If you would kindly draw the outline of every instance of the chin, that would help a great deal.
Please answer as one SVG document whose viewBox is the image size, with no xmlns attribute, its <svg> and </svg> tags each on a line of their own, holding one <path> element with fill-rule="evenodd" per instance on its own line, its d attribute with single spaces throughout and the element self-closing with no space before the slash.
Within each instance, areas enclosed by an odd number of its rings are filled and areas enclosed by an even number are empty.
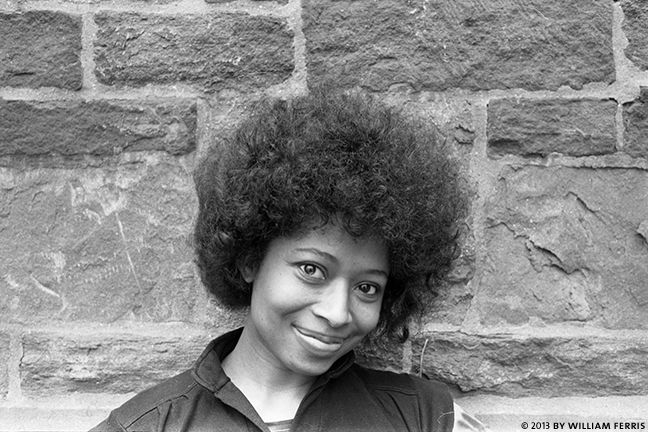
<svg viewBox="0 0 648 432">
<path fill-rule="evenodd" d="M 321 359 L 305 358 L 292 362 L 291 368 L 294 372 L 304 376 L 311 376 L 315 377 L 323 374 L 330 369 L 330 368 L 341 356 L 333 358 L 325 359 Z"/>
</svg>

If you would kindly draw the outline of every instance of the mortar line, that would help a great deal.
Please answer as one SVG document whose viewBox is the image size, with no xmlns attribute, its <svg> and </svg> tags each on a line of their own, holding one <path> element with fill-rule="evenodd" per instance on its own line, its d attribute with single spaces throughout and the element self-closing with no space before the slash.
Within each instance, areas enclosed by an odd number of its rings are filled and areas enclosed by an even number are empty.
<svg viewBox="0 0 648 432">
<path fill-rule="evenodd" d="M 287 98 L 305 94 L 307 93 L 307 77 L 305 53 L 305 37 L 303 33 L 302 7 L 301 0 L 291 0 L 285 7 L 288 29 L 292 30 L 293 34 L 293 59 L 294 69 L 290 77 L 282 83 L 272 86 L 266 89 L 266 94 L 281 98 Z"/>
<path fill-rule="evenodd" d="M 477 195 L 472 201 L 471 214 L 473 218 L 471 229 L 474 240 L 474 259 L 476 271 L 468 284 L 473 289 L 472 298 L 461 323 L 461 328 L 471 328 L 478 325 L 478 316 L 474 309 L 475 301 L 479 294 L 481 284 L 480 283 L 482 264 L 486 258 L 486 250 L 484 236 L 486 198 L 488 194 L 494 173 L 489 168 L 493 162 L 488 158 L 487 149 L 488 105 L 490 98 L 484 97 L 474 103 L 473 108 L 473 119 L 475 131 L 475 137 L 469 163 L 470 179 L 474 181 Z"/>
<path fill-rule="evenodd" d="M 94 21 L 94 14 L 90 13 L 84 13 L 82 16 L 82 32 L 81 36 L 82 42 L 82 46 L 80 55 L 83 77 L 83 84 L 82 88 L 88 91 L 90 95 L 94 94 L 98 83 L 94 74 L 95 64 L 93 54 L 93 44 L 95 39 L 96 39 L 97 27 Z"/>
<path fill-rule="evenodd" d="M 10 357 L 7 365 L 8 381 L 8 390 L 7 399 L 12 402 L 19 402 L 23 400 L 21 385 L 20 367 L 24 353 L 22 343 L 22 333 L 18 331 L 13 331 L 9 333 L 10 337 Z"/>
<path fill-rule="evenodd" d="M 412 338 L 408 338 L 402 345 L 402 359 L 401 363 L 402 367 L 401 371 L 404 373 L 409 373 L 412 369 L 413 362 L 412 358 L 413 354 L 411 339 Z"/>
</svg>

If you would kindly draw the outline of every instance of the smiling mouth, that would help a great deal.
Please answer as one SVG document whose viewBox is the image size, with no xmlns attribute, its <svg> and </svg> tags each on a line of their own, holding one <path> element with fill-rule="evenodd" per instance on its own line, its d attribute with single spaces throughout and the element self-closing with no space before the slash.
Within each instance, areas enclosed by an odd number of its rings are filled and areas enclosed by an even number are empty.
<svg viewBox="0 0 648 432">
<path fill-rule="evenodd" d="M 336 351 L 343 345 L 345 338 L 341 337 L 328 335 L 306 329 L 300 327 L 294 326 L 296 332 L 309 347 L 317 351 Z"/>
</svg>

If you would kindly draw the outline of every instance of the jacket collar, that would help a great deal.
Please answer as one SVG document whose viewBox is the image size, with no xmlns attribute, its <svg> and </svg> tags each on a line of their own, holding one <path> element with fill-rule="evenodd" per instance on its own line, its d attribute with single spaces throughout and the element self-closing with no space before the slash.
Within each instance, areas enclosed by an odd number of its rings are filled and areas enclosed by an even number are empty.
<svg viewBox="0 0 648 432">
<path fill-rule="evenodd" d="M 224 334 L 210 342 L 196 362 L 192 372 L 195 380 L 202 386 L 215 393 L 230 381 L 222 369 L 222 360 L 233 350 L 241 335 L 243 329 L 242 327 Z M 316 385 L 321 386 L 333 378 L 337 378 L 347 370 L 354 363 L 355 357 L 353 350 L 343 356 L 334 363 L 331 368 L 316 380 Z"/>
</svg>

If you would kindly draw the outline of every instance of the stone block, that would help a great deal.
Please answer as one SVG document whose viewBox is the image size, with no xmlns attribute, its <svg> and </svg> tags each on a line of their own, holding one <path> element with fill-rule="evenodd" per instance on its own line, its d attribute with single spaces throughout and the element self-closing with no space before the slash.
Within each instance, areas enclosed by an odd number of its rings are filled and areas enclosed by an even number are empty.
<svg viewBox="0 0 648 432">
<path fill-rule="evenodd" d="M 265 2 L 263 3 L 270 2 L 276 2 L 276 3 L 284 5 L 288 3 L 288 0 L 254 0 L 252 1 L 259 2 Z M 232 3 L 238 1 L 236 0 L 205 0 L 206 3 Z"/>
<path fill-rule="evenodd" d="M 397 372 L 403 372 L 403 353 L 404 345 L 395 341 L 383 342 L 372 341 L 365 339 L 355 351 L 356 357 L 356 362 L 367 367 L 383 370 L 389 370 Z"/>
<path fill-rule="evenodd" d="M 609 100 L 532 100 L 505 99 L 491 101 L 488 106 L 488 146 L 489 154 L 498 156 L 509 154 L 524 156 L 545 156 L 554 152 L 572 156 L 583 156 L 607 154 L 615 152 L 616 142 L 616 133 L 615 118 L 617 105 L 615 101 Z"/>
<path fill-rule="evenodd" d="M 56 87 L 71 90 L 79 90 L 82 86 L 82 71 L 80 58 L 82 21 L 80 17 L 52 11 L 29 11 L 21 13 L 0 13 L 0 86 L 36 88 L 41 87 Z"/>
<path fill-rule="evenodd" d="M 625 328 L 648 329 L 648 265 L 648 244 L 642 234 L 648 215 L 648 171 L 637 169 L 605 168 L 575 168 L 529 166 L 504 168 L 499 177 L 497 187 L 486 203 L 485 248 L 487 252 L 472 307 L 482 325 L 519 324 L 538 322 L 578 321 L 608 328 L 621 329 Z"/>
<path fill-rule="evenodd" d="M 644 394 L 648 384 L 648 372 L 645 367 L 645 359 L 648 354 L 648 339 L 640 336 L 623 338 L 587 337 L 558 337 L 524 336 L 503 334 L 489 335 L 475 335 L 451 332 L 436 332 L 419 336 L 412 342 L 413 358 L 422 360 L 424 374 L 450 384 L 455 384 L 463 391 L 478 391 L 505 395 L 510 397 L 527 396 L 564 396 L 584 394 L 590 396 Z M 420 363 L 415 360 L 414 368 Z"/>
<path fill-rule="evenodd" d="M 624 18 L 622 28 L 628 40 L 628 46 L 624 50 L 626 57 L 642 70 L 648 70 L 648 30 L 645 25 L 648 20 L 648 8 L 643 0 L 623 0 L 618 3 L 620 3 L 624 14 Z"/>
<path fill-rule="evenodd" d="M 141 391 L 191 367 L 209 341 L 207 336 L 177 336 L 157 337 L 138 335 L 77 335 L 59 336 L 43 333 L 25 334 L 23 341 L 23 356 L 20 363 L 21 387 L 24 394 L 34 397 L 51 397 L 55 395 L 75 392 L 90 393 L 125 393 Z"/>
<path fill-rule="evenodd" d="M 110 410 L 106 409 L 97 409 L 91 406 L 83 409 L 66 409 L 62 403 L 62 408 L 58 409 L 51 409 L 39 407 L 30 407 L 16 406 L 0 407 L 0 430 L 4 431 L 23 432 L 86 432 L 103 420 L 109 415 Z"/>
<path fill-rule="evenodd" d="M 0 169 L 0 322 L 28 323 L 83 320 L 97 322 L 112 322 L 120 320 L 153 321 L 200 321 L 206 295 L 196 275 L 190 241 L 196 201 L 190 174 L 184 162 L 172 158 L 159 156 L 149 158 L 146 163 L 79 170 L 48 169 L 26 170 Z"/>
<path fill-rule="evenodd" d="M 15 155 L 35 156 L 56 154 L 66 156 L 91 155 L 112 155 L 127 151 L 165 151 L 172 154 L 181 154 L 193 151 L 196 144 L 196 105 L 194 101 L 180 100 L 169 102 L 112 101 L 67 101 L 45 102 L 0 100 L 0 156 Z"/>
<path fill-rule="evenodd" d="M 648 87 L 642 87 L 638 98 L 623 105 L 623 119 L 625 131 L 624 136 L 624 146 L 623 151 L 635 157 L 639 157 L 648 158 Z"/>
<path fill-rule="evenodd" d="M 11 353 L 10 346 L 10 335 L 0 332 L 0 400 L 4 399 L 7 395 L 9 386 L 9 374 L 8 367 L 10 360 Z"/>
<path fill-rule="evenodd" d="M 208 91 L 227 89 L 253 91 L 283 82 L 290 77 L 294 68 L 293 33 L 287 29 L 286 19 L 237 13 L 213 15 L 196 15 L 168 16 L 127 13 L 101 12 L 94 17 L 99 30 L 95 43 L 95 73 L 99 82 L 110 85 L 139 87 L 149 84 L 182 84 L 193 85 Z"/>
<path fill-rule="evenodd" d="M 393 86 L 408 86 L 415 90 L 441 91 L 452 88 L 462 88 L 475 90 L 517 88 L 533 90 L 554 89 L 564 86 L 580 89 L 585 83 L 596 82 L 612 83 L 615 77 L 612 43 L 612 5 L 604 0 L 580 0 L 569 2 L 536 0 L 524 1 L 476 2 L 472 0 L 419 0 L 403 2 L 393 0 L 375 1 L 305 0 L 304 5 L 304 34 L 306 38 L 307 66 L 310 83 L 327 81 L 346 86 L 360 86 L 382 92 Z"/>
</svg>

